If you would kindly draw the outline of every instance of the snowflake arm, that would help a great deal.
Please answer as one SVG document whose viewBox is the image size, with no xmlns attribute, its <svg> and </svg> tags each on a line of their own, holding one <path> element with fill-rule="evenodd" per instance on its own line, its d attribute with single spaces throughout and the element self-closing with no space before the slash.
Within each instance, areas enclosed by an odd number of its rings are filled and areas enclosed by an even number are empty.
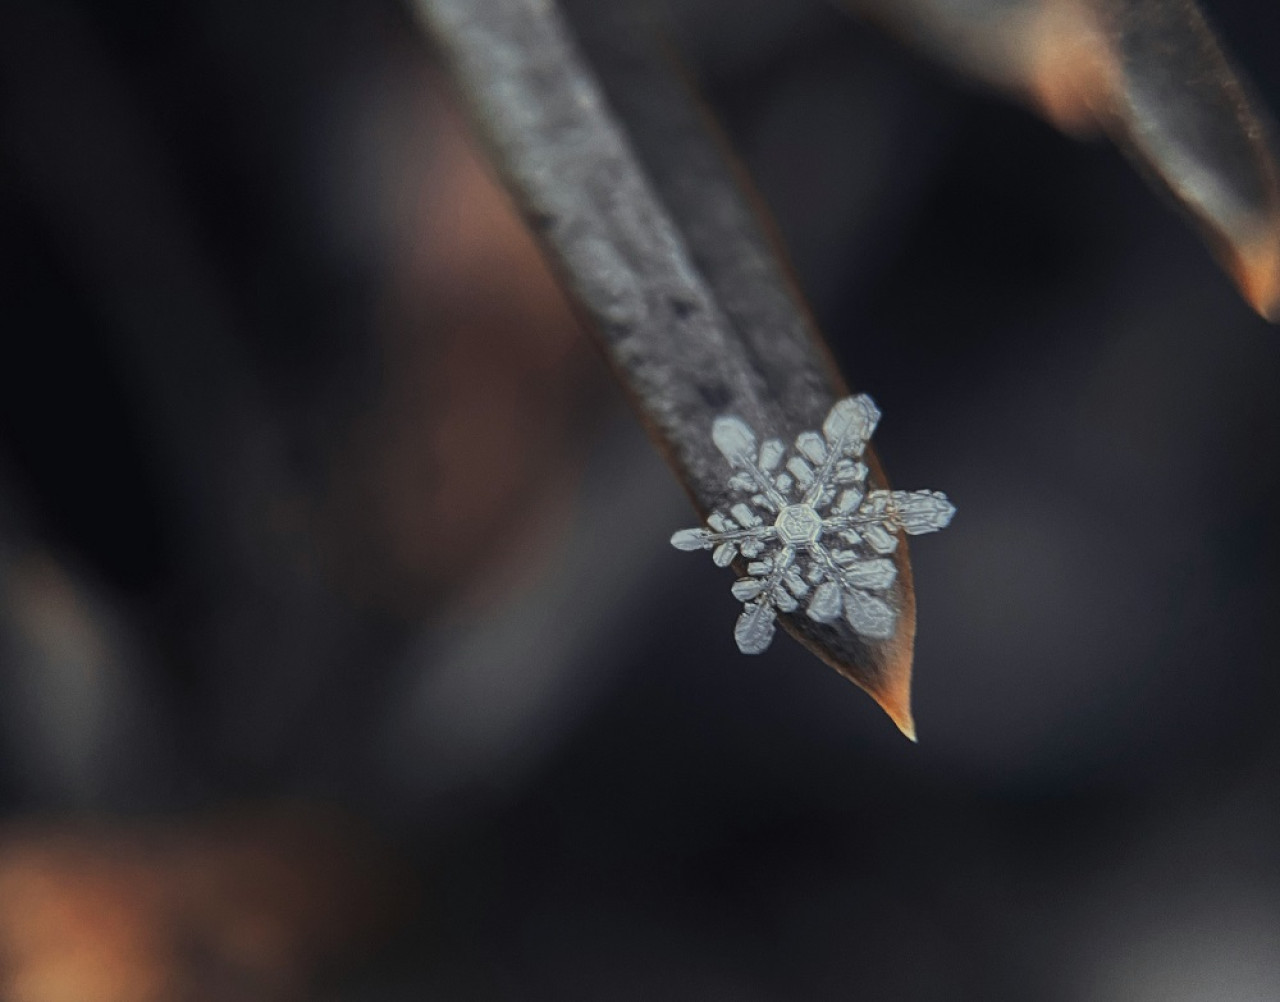
<svg viewBox="0 0 1280 1002">
<path fill-rule="evenodd" d="M 785 504 L 785 498 L 779 490 L 779 485 L 771 476 L 770 471 L 776 468 L 786 449 L 779 440 L 767 440 L 756 455 L 756 436 L 746 423 L 736 417 L 720 417 L 713 425 L 713 441 L 731 465 L 743 472 L 730 481 L 731 489 L 742 491 L 755 487 L 760 492 L 752 497 L 753 501 L 776 512 Z"/>
<path fill-rule="evenodd" d="M 791 457 L 780 440 L 770 439 L 759 445 L 754 431 L 738 417 L 722 416 L 713 424 L 712 439 L 735 472 L 728 483 L 729 495 L 744 498 L 708 516 L 706 528 L 684 529 L 672 535 L 671 544 L 681 550 L 711 549 L 717 566 L 727 566 L 740 555 L 749 560 L 747 576 L 736 581 L 732 592 L 745 606 L 734 631 L 742 653 L 762 653 L 772 642 L 777 614 L 793 612 L 807 599 L 806 614 L 816 622 L 831 623 L 843 616 L 855 632 L 873 641 L 892 637 L 898 615 L 888 600 L 898 569 L 888 556 L 898 547 L 898 533 L 919 534 L 938 530 L 950 523 L 955 509 L 942 493 L 930 491 L 867 491 L 868 468 L 861 458 L 881 414 L 871 398 L 860 395 L 839 400 L 826 416 L 821 433 L 806 430 L 797 437 Z M 774 518 L 769 525 L 761 510 Z"/>
<path fill-rule="evenodd" d="M 824 423 L 822 437 L 814 432 L 803 432 L 797 439 L 796 448 L 812 460 L 822 462 L 813 482 L 803 502 L 811 506 L 822 504 L 824 494 L 837 483 L 865 481 L 866 469 L 862 464 L 849 462 L 847 457 L 861 457 L 879 419 L 881 413 L 869 396 L 861 395 L 840 400 L 833 406 Z M 837 475 L 841 460 L 845 460 L 844 478 L 840 479 Z"/>
</svg>

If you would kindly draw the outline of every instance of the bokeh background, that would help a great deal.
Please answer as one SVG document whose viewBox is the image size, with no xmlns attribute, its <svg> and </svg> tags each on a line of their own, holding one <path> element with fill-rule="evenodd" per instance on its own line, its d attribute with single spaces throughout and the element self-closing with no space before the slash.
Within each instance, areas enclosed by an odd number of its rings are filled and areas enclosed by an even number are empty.
<svg viewBox="0 0 1280 1002">
<path fill-rule="evenodd" d="M 1250 313 L 1187 226 L 1108 144 L 1076 142 L 824 3 L 704 0 L 676 5 L 676 35 L 769 207 L 849 383 L 882 405 L 879 451 L 895 484 L 946 490 L 960 510 L 951 529 L 913 545 L 919 611 L 913 747 L 864 695 L 785 638 L 758 659 L 736 653 L 726 573 L 666 545 L 693 512 L 639 429 L 478 152 L 415 20 L 393 0 L 10 1 L 0 9 L 0 986 L 5 999 L 884 1000 L 1252 1002 L 1280 998 L 1280 334 Z M 1280 8 L 1260 0 L 1215 0 L 1208 12 L 1267 106 L 1280 109 Z"/>
</svg>

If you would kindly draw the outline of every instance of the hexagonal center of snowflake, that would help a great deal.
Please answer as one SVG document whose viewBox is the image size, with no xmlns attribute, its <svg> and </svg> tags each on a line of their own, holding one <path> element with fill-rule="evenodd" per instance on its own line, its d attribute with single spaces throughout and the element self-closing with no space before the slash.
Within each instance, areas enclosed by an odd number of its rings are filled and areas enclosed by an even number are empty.
<svg viewBox="0 0 1280 1002">
<path fill-rule="evenodd" d="M 775 526 L 783 543 L 792 546 L 806 546 L 816 541 L 821 533 L 822 520 L 812 506 L 804 504 L 786 506 L 780 511 L 775 521 Z"/>
</svg>

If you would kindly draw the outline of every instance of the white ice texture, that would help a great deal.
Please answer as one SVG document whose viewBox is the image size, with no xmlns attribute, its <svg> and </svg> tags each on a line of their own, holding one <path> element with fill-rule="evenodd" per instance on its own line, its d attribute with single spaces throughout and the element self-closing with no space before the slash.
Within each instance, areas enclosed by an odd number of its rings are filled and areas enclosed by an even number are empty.
<svg viewBox="0 0 1280 1002">
<path fill-rule="evenodd" d="M 747 576 L 735 582 L 732 594 L 746 605 L 734 630 L 738 647 L 745 654 L 763 653 L 773 639 L 777 612 L 793 613 L 804 602 L 806 614 L 816 622 L 831 623 L 843 616 L 855 633 L 875 641 L 893 636 L 897 613 L 886 599 L 898 572 L 892 559 L 901 531 L 914 535 L 938 530 L 948 525 L 956 509 L 941 492 L 867 490 L 868 469 L 861 459 L 881 413 L 866 394 L 838 400 L 827 415 L 821 432 L 801 432 L 790 451 L 776 438 L 758 445 L 756 433 L 742 420 L 728 415 L 715 420 L 712 439 L 736 472 L 728 482 L 733 504 L 708 516 L 706 528 L 684 529 L 672 535 L 671 544 L 681 550 L 712 549 L 714 562 L 723 568 L 740 556 L 748 561 Z"/>
</svg>

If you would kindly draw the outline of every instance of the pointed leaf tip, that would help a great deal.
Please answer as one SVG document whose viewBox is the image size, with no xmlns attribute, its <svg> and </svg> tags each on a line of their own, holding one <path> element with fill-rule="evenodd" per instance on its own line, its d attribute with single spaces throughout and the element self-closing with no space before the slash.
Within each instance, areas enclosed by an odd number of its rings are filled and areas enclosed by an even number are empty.
<svg viewBox="0 0 1280 1002">
<path fill-rule="evenodd" d="M 905 737 L 914 744 L 919 743 L 914 719 L 910 709 L 909 703 L 892 707 L 876 696 L 878 702 L 894 724 Z"/>
<path fill-rule="evenodd" d="M 904 736 L 914 743 L 918 743 L 916 727 L 911 707 L 910 674 L 909 670 L 887 682 L 884 688 L 867 688 L 868 692 Z"/>
<path fill-rule="evenodd" d="M 1245 298 L 1262 318 L 1273 324 L 1280 324 L 1280 236 L 1280 220 L 1277 220 L 1261 238 L 1246 242 L 1233 251 L 1228 250 L 1225 255 L 1228 259 L 1228 268 Z"/>
</svg>

